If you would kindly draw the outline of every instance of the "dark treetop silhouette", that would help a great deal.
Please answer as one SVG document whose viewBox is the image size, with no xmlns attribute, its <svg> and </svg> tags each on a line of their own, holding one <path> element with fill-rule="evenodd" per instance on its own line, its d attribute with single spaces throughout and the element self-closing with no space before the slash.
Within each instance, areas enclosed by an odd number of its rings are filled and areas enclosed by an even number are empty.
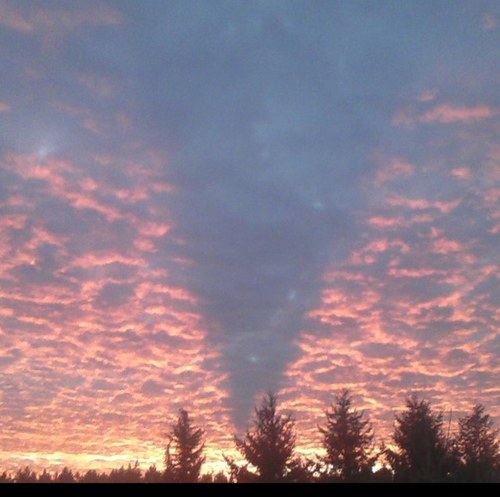
<svg viewBox="0 0 500 497">
<path fill-rule="evenodd" d="M 232 460 L 227 460 L 235 477 L 239 480 L 247 476 L 250 481 L 271 482 L 285 481 L 294 467 L 295 452 L 295 444 L 294 421 L 289 416 L 276 413 L 277 399 L 274 394 L 269 393 L 262 401 L 261 406 L 255 408 L 254 431 L 247 430 L 243 438 L 235 437 L 236 446 L 248 463 L 257 469 L 251 473 L 246 466 L 238 468 Z"/>
<path fill-rule="evenodd" d="M 375 454 L 372 429 L 369 421 L 352 407 L 352 396 L 344 389 L 326 412 L 326 425 L 318 427 L 326 455 L 317 458 L 317 462 L 299 459 L 295 451 L 294 421 L 290 416 L 277 413 L 277 397 L 271 393 L 265 396 L 255 413 L 253 430 L 247 430 L 243 438 L 235 437 L 235 445 L 247 462 L 241 466 L 230 457 L 225 457 L 232 482 L 358 482 L 362 481 L 389 482 L 500 482 L 500 461 L 498 433 L 483 405 L 475 405 L 470 413 L 459 419 L 457 435 L 453 437 L 445 436 L 443 429 L 443 415 L 432 411 L 430 403 L 411 395 L 406 401 L 406 410 L 396 416 L 393 437 L 394 449 L 382 449 L 378 455 L 385 459 L 390 466 L 374 472 Z M 45 470 L 38 475 L 28 467 L 21 468 L 12 476 L 6 472 L 0 473 L 0 483 L 131 483 L 190 482 L 221 483 L 229 481 L 222 472 L 201 474 L 201 468 L 204 462 L 204 430 L 193 426 L 187 411 L 181 409 L 176 423 L 169 434 L 165 457 L 165 471 L 161 472 L 153 464 L 143 474 L 138 462 L 113 470 L 108 474 L 99 473 L 93 469 L 81 474 L 66 467 L 54 475 Z"/>
<path fill-rule="evenodd" d="M 352 406 L 352 398 L 348 390 L 343 390 L 340 395 L 336 396 L 335 402 L 325 413 L 327 419 L 325 427 L 319 427 L 319 431 L 323 436 L 323 446 L 327 454 L 323 459 L 328 477 L 342 481 L 368 481 L 372 475 L 372 468 L 376 459 L 373 453 L 373 433 L 369 421 L 364 419 L 363 413 L 358 413 Z"/>
<path fill-rule="evenodd" d="M 498 477 L 500 469 L 500 457 L 498 437 L 499 430 L 493 428 L 493 424 L 489 415 L 484 412 L 484 406 L 478 404 L 474 406 L 471 413 L 459 420 L 459 432 L 454 442 L 454 446 L 458 459 L 458 480 L 470 482 L 489 482 L 498 481 Z"/>
<path fill-rule="evenodd" d="M 194 428 L 191 423 L 187 410 L 181 409 L 179 415 L 176 425 L 173 426 L 172 433 L 167 436 L 169 440 L 165 454 L 165 481 L 172 482 L 193 483 L 198 481 L 200 475 L 201 467 L 205 460 L 203 454 L 204 446 L 203 439 L 204 433 L 201 428 Z"/>
<path fill-rule="evenodd" d="M 397 447 L 396 451 L 387 450 L 387 455 L 395 474 L 395 481 L 404 482 L 439 482 L 446 481 L 450 470 L 451 463 L 447 448 L 447 442 L 443 430 L 443 413 L 433 413 L 429 401 L 419 400 L 417 396 L 412 396 L 406 400 L 406 411 L 396 417 L 396 422 L 393 440 Z"/>
</svg>

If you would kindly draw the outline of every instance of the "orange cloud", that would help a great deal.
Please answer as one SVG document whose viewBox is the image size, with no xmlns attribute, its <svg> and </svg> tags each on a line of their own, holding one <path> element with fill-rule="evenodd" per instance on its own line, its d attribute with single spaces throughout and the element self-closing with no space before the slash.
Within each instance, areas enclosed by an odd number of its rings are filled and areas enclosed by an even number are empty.
<svg viewBox="0 0 500 497">
<path fill-rule="evenodd" d="M 378 206 L 358 215 L 365 224 L 358 227 L 363 234 L 360 246 L 341 262 L 336 263 L 324 276 L 325 287 L 319 305 L 309 313 L 310 322 L 298 342 L 302 354 L 288 369 L 281 393 L 285 405 L 297 418 L 302 437 L 298 441 L 302 452 L 311 453 L 322 443 L 316 425 L 324 423 L 324 408 L 342 388 L 350 388 L 354 394 L 357 407 L 365 410 L 375 424 L 377 438 L 389 441 L 393 427 L 393 413 L 402 409 L 405 394 L 416 392 L 432 401 L 436 408 L 445 410 L 454 409 L 453 430 L 457 429 L 456 418 L 469 409 L 471 401 L 483 402 L 494 417 L 500 418 L 500 411 L 495 401 L 499 393 L 494 365 L 497 361 L 493 349 L 496 338 L 496 303 L 492 294 L 493 276 L 498 269 L 486 263 L 476 238 L 458 239 L 449 232 L 462 222 L 462 213 L 458 209 L 467 199 L 431 200 L 424 196 L 413 198 L 387 191 L 393 185 L 381 183 L 385 195 Z M 481 191 L 467 207 L 471 215 L 492 222 L 498 210 L 498 192 L 492 188 Z M 469 170 L 449 172 L 468 177 Z M 477 180 L 471 173 L 469 181 Z"/>
<path fill-rule="evenodd" d="M 163 256 L 160 267 L 148 259 L 149 250 L 159 238 L 168 238 L 172 224 L 167 211 L 159 205 L 153 206 L 140 164 L 125 164 L 121 170 L 131 188 L 114 187 L 85 174 L 71 162 L 25 155 L 8 157 L 1 165 L 15 178 L 2 205 L 5 213 L 0 220 L 0 308 L 1 363 L 9 365 L 0 374 L 2 385 L 0 456 L 2 468 L 15 470 L 21 464 L 55 469 L 67 464 L 82 469 L 90 467 L 106 469 L 137 459 L 145 466 L 154 463 L 161 467 L 165 443 L 164 434 L 173 422 L 178 408 L 186 407 L 207 431 L 207 452 L 213 467 L 223 464 L 221 450 L 231 454 L 233 447 L 230 414 L 225 407 L 226 390 L 217 350 L 207 347 L 205 327 L 198 306 L 198 300 L 186 289 L 172 283 L 170 273 L 177 263 Z M 46 215 L 34 212 L 44 202 L 57 202 L 58 210 L 55 219 L 70 215 L 68 224 L 53 227 Z M 148 208 L 135 209 L 135 201 L 143 201 Z M 172 190 L 160 182 L 163 196 Z"/>
</svg>

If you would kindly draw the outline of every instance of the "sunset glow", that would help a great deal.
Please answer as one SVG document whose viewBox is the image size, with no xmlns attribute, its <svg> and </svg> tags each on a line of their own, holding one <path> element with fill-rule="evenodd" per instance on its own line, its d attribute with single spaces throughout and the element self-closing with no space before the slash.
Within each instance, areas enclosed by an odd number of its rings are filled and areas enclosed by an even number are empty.
<svg viewBox="0 0 500 497">
<path fill-rule="evenodd" d="M 281 408 L 297 418 L 298 450 L 309 455 L 320 451 L 318 426 L 335 394 L 347 387 L 373 422 L 377 441 L 389 442 L 395 413 L 403 408 L 406 395 L 416 392 L 447 413 L 453 408 L 453 422 L 480 401 L 499 425 L 500 399 L 498 250 L 500 230 L 500 96 L 498 90 L 498 5 L 494 2 L 371 2 L 90 0 L 85 2 L 0 0 L 0 333 L 0 469 L 12 471 L 27 465 L 37 468 L 111 469 L 138 460 L 144 470 L 152 463 L 162 468 L 167 434 L 181 407 L 206 431 L 206 469 L 224 469 L 223 454 L 235 455 L 233 437 L 249 424 L 253 406 L 267 390 L 277 392 Z"/>
</svg>

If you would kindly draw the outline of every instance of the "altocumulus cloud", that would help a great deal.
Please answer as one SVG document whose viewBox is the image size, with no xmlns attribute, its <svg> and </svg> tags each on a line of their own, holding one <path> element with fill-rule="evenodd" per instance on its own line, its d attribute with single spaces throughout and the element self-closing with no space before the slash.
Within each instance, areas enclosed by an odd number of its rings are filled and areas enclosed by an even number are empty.
<svg viewBox="0 0 500 497">
<path fill-rule="evenodd" d="M 402 392 L 416 389 L 446 408 L 450 403 L 465 411 L 468 396 L 494 408 L 497 391 L 494 312 L 498 295 L 496 247 L 498 243 L 498 96 L 494 89 L 495 3 L 481 0 L 457 9 L 454 2 L 369 5 L 363 2 L 93 1 L 78 5 L 63 1 L 0 1 L 0 214 L 1 441 L 5 460 L 16 452 L 19 461 L 58 461 L 54 452 L 87 454 L 80 461 L 112 466 L 132 452 L 146 462 L 160 460 L 166 421 L 181 405 L 192 410 L 208 432 L 210 458 L 232 445 L 229 433 L 246 425 L 252 404 L 263 390 L 279 390 L 287 407 L 301 417 L 305 449 L 315 443 L 314 427 L 334 390 L 348 385 L 359 394 L 361 404 L 383 424 L 402 403 Z M 80 428 L 71 440 L 47 440 L 47 427 L 56 421 L 62 432 Z"/>
</svg>

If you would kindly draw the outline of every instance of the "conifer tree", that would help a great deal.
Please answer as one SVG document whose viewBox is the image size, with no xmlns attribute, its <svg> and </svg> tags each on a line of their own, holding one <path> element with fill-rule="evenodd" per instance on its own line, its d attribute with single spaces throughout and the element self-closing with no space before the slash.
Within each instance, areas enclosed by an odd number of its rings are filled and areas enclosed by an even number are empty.
<svg viewBox="0 0 500 497">
<path fill-rule="evenodd" d="M 327 469 L 327 475 L 341 481 L 349 482 L 369 480 L 372 474 L 371 470 L 376 459 L 373 453 L 373 435 L 371 426 L 368 420 L 364 419 L 364 415 L 352 408 L 352 398 L 348 390 L 343 390 L 341 394 L 337 396 L 334 404 L 325 413 L 327 419 L 325 427 L 318 427 L 323 437 L 323 446 L 327 454 L 323 459 Z"/>
<path fill-rule="evenodd" d="M 248 463 L 256 468 L 256 473 L 252 473 L 246 468 L 237 468 L 232 461 L 227 460 L 232 470 L 240 473 L 248 481 L 256 480 L 263 482 L 273 482 L 286 481 L 295 464 L 295 458 L 294 454 L 295 444 L 294 422 L 290 416 L 277 414 L 276 410 L 277 404 L 276 395 L 268 394 L 264 398 L 260 407 L 255 407 L 254 431 L 247 430 L 243 438 L 235 437 L 236 446 Z"/>
<path fill-rule="evenodd" d="M 459 432 L 454 443 L 459 459 L 459 480 L 469 482 L 500 482 L 500 444 L 498 440 L 498 430 L 493 429 L 493 423 L 489 415 L 485 413 L 485 408 L 480 404 L 476 404 L 473 408 L 471 413 L 459 420 Z"/>
<path fill-rule="evenodd" d="M 168 443 L 165 454 L 165 480 L 171 482 L 193 483 L 198 481 L 200 474 L 201 467 L 205 459 L 203 455 L 204 447 L 203 437 L 205 432 L 200 428 L 194 428 L 186 410 L 180 409 L 177 424 L 173 426 L 172 433 L 168 435 Z"/>
<path fill-rule="evenodd" d="M 447 449 L 447 443 L 443 431 L 443 418 L 442 413 L 432 413 L 429 401 L 419 400 L 415 395 L 406 400 L 406 411 L 396 416 L 396 420 L 393 440 L 398 450 L 386 450 L 386 454 L 394 472 L 395 481 L 404 482 L 442 482 L 447 481 L 452 464 L 451 457 Z"/>
</svg>

